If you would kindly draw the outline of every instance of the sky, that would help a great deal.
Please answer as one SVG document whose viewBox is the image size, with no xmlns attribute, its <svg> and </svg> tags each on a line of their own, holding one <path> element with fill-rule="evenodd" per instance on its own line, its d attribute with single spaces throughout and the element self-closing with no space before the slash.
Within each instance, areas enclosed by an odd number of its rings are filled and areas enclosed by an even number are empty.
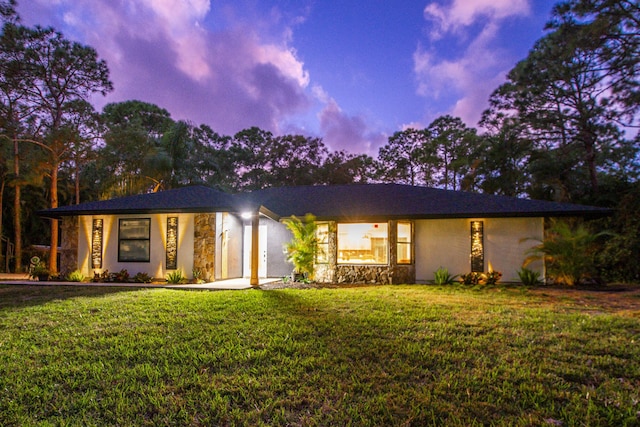
<svg viewBox="0 0 640 427">
<path fill-rule="evenodd" d="M 18 12 L 25 25 L 52 26 L 71 40 L 93 47 L 108 65 L 114 90 L 105 97 L 97 96 L 91 100 L 98 110 L 108 103 L 138 99 L 168 109 L 173 119 L 208 125 L 220 134 L 230 135 L 254 125 L 277 135 L 292 134 L 320 137 L 331 150 L 375 156 L 393 133 L 408 128 L 426 128 L 435 118 L 447 114 L 461 118 L 468 126 L 476 127 L 490 95 L 519 60 L 524 59 L 536 40 L 541 37 L 555 1 L 545 0 L 109 0 L 18 0 Z"/>
</svg>

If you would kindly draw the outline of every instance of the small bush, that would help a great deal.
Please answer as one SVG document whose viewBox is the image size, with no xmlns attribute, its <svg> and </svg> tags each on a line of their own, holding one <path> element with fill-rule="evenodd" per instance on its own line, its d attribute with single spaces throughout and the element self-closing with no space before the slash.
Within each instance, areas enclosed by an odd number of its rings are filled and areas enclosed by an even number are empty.
<svg viewBox="0 0 640 427">
<path fill-rule="evenodd" d="M 437 285 L 449 285 L 453 284 L 457 276 L 450 275 L 447 268 L 440 267 L 437 271 L 434 272 L 434 283 Z"/>
<path fill-rule="evenodd" d="M 72 272 L 68 274 L 67 273 L 66 279 L 67 281 L 72 282 L 82 282 L 85 280 L 85 276 L 82 274 L 80 270 L 76 270 Z"/>
<path fill-rule="evenodd" d="M 481 273 L 473 272 L 470 273 L 461 275 L 460 278 L 460 282 L 465 285 L 477 285 L 481 282 L 482 277 Z"/>
<path fill-rule="evenodd" d="M 193 278 L 196 283 L 200 284 L 205 282 L 204 275 L 203 271 L 201 269 L 197 268 L 193 268 L 192 272 Z"/>
<path fill-rule="evenodd" d="M 517 273 L 523 285 L 528 286 L 535 286 L 541 283 L 540 277 L 540 273 L 524 267 L 517 271 Z"/>
<path fill-rule="evenodd" d="M 139 272 L 133 276 L 133 281 L 137 283 L 151 283 L 152 281 L 152 277 L 148 275 L 149 274 L 143 272 Z"/>
<path fill-rule="evenodd" d="M 120 272 L 116 273 L 114 279 L 116 282 L 125 283 L 129 281 L 130 276 L 127 270 L 123 268 Z"/>
<path fill-rule="evenodd" d="M 498 283 L 502 276 L 502 273 L 498 271 L 490 271 L 483 275 L 482 274 L 482 279 L 485 285 L 494 285 Z"/>
<path fill-rule="evenodd" d="M 181 270 L 177 270 L 167 274 L 167 278 L 166 279 L 169 284 L 179 284 L 186 280 L 186 279 Z"/>
</svg>

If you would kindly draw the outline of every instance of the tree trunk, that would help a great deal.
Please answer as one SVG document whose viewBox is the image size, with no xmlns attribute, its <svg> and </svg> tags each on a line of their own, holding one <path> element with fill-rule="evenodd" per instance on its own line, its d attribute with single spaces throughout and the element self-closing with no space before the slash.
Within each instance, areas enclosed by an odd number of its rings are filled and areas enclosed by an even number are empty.
<svg viewBox="0 0 640 427">
<path fill-rule="evenodd" d="M 14 208 L 14 229 L 15 251 L 15 273 L 22 273 L 22 246 L 21 223 L 21 189 L 20 180 L 18 139 L 14 138 L 14 165 L 15 185 Z"/>
<path fill-rule="evenodd" d="M 0 270 L 5 265 L 4 260 L 2 241 L 3 231 L 3 217 L 2 213 L 3 209 L 3 198 L 5 186 L 5 179 L 3 178 L 1 183 L 0 184 Z"/>
<path fill-rule="evenodd" d="M 590 182 L 591 186 L 592 194 L 597 194 L 598 190 L 598 180 L 596 164 L 596 155 L 594 146 L 594 142 L 593 138 L 589 138 L 584 141 L 586 156 L 586 160 L 589 173 Z"/>
<path fill-rule="evenodd" d="M 51 231 L 50 250 L 49 269 L 51 274 L 54 275 L 58 272 L 57 264 L 58 246 L 58 219 L 51 219 Z M 51 208 L 58 208 L 58 193 L 57 189 L 58 173 L 58 162 L 54 160 L 52 163 L 50 193 Z"/>
<path fill-rule="evenodd" d="M 75 163 L 75 203 L 77 206 L 80 202 L 80 187 L 79 166 L 79 162 L 78 158 L 76 158 Z"/>
</svg>

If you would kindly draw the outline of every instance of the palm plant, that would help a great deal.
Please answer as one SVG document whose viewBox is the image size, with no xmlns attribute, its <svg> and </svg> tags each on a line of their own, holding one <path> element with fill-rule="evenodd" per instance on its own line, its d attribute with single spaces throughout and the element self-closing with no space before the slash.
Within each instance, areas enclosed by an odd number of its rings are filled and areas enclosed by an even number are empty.
<svg viewBox="0 0 640 427">
<path fill-rule="evenodd" d="M 309 213 L 302 220 L 294 216 L 284 222 L 288 229 L 292 232 L 293 236 L 292 240 L 285 245 L 287 260 L 293 263 L 295 273 L 302 274 L 312 281 L 314 273 L 314 266 L 318 250 L 318 241 L 316 233 L 317 226 L 315 220 L 315 216 Z"/>
<path fill-rule="evenodd" d="M 448 269 L 443 267 L 439 267 L 434 273 L 434 284 L 439 285 L 449 285 L 453 284 L 458 276 L 457 275 L 453 276 L 449 273 Z"/>
<path fill-rule="evenodd" d="M 177 270 L 172 272 L 168 273 L 166 278 L 168 283 L 171 284 L 181 284 L 186 278 L 183 274 L 181 270 Z"/>
<path fill-rule="evenodd" d="M 561 283 L 571 286 L 579 283 L 585 278 L 595 276 L 595 266 L 594 259 L 597 240 L 608 232 L 592 233 L 582 222 L 573 227 L 566 221 L 554 221 L 547 231 L 545 239 L 528 251 L 529 255 L 523 263 L 523 268 L 537 260 L 545 261 L 548 275 L 555 279 L 555 283 Z"/>
</svg>

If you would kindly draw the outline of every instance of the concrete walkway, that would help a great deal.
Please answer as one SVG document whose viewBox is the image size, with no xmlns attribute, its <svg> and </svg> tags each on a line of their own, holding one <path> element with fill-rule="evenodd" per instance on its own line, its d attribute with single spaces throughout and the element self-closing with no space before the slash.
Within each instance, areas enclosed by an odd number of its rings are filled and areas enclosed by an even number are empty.
<svg viewBox="0 0 640 427">
<path fill-rule="evenodd" d="M 86 286 L 109 287 L 126 287 L 149 288 L 191 289 L 212 290 L 239 290 L 251 288 L 248 278 L 241 278 L 222 280 L 200 284 L 183 284 L 179 285 L 163 284 L 123 283 L 105 283 L 83 282 L 51 281 L 43 281 L 31 280 L 27 274 L 14 274 L 0 273 L 0 285 L 19 285 L 42 286 Z M 275 282 L 282 279 L 276 278 L 263 278 L 259 280 L 260 285 Z"/>
</svg>

